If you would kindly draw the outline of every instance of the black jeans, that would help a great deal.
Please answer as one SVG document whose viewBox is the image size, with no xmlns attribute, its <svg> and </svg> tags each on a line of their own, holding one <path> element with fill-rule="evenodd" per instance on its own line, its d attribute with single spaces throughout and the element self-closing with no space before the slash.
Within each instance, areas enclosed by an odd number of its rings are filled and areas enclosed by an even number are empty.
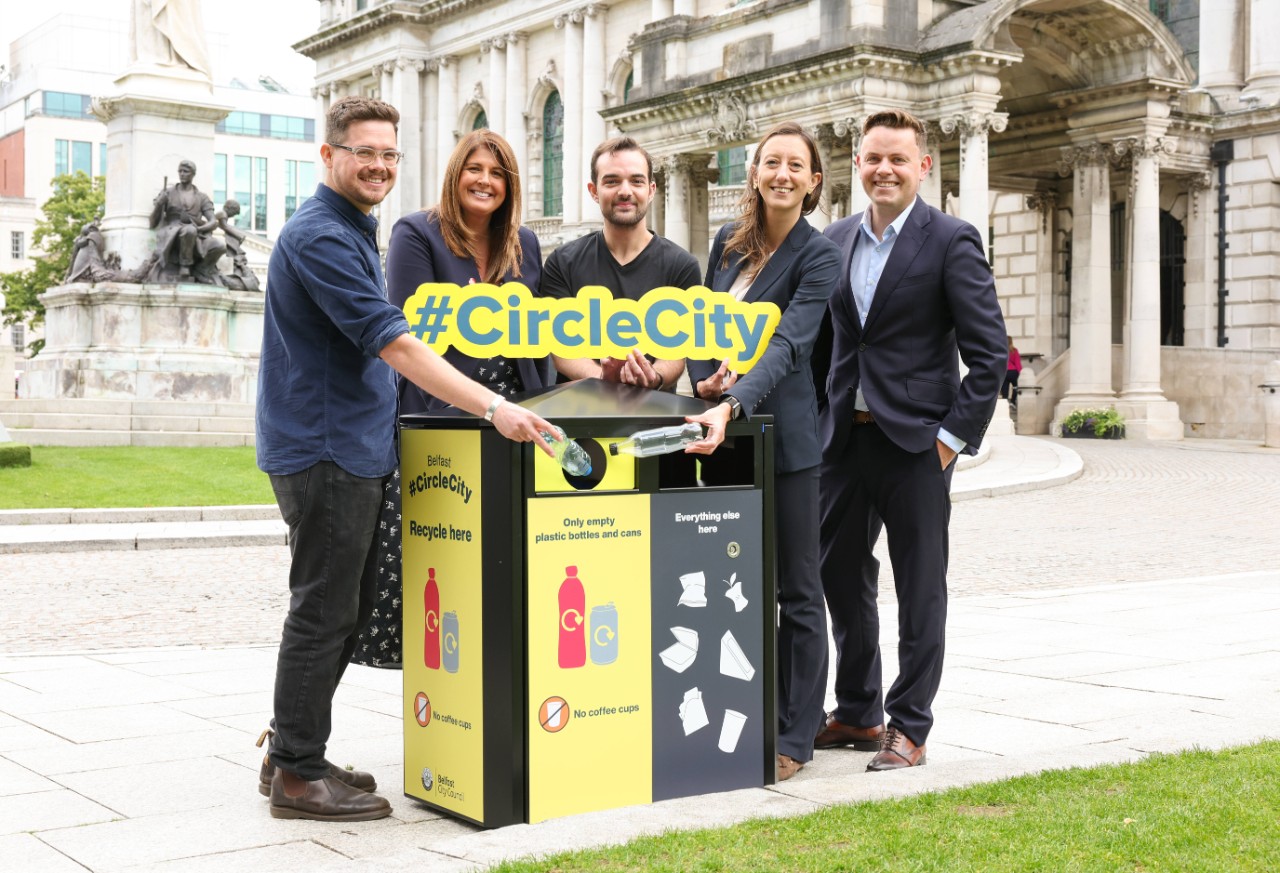
<svg viewBox="0 0 1280 873">
<path fill-rule="evenodd" d="M 296 474 L 270 477 L 280 511 L 289 529 L 291 597 L 279 651 L 274 696 L 273 738 L 269 755 L 274 764 L 311 781 L 328 775 L 325 752 L 332 725 L 332 699 L 358 640 L 358 634 L 371 614 L 376 580 L 375 532 L 386 479 L 353 477 L 332 462 L 325 461 Z"/>
</svg>

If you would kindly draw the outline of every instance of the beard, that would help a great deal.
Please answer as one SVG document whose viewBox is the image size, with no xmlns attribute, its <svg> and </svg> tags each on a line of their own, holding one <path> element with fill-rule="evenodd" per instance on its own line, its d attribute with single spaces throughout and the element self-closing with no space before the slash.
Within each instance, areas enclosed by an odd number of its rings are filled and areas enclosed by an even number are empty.
<svg viewBox="0 0 1280 873">
<path fill-rule="evenodd" d="M 647 207 L 633 201 L 628 201 L 634 206 L 634 210 L 628 214 L 620 214 L 615 206 L 603 214 L 604 220 L 608 223 L 620 227 L 633 227 L 644 222 L 647 214 Z"/>
</svg>

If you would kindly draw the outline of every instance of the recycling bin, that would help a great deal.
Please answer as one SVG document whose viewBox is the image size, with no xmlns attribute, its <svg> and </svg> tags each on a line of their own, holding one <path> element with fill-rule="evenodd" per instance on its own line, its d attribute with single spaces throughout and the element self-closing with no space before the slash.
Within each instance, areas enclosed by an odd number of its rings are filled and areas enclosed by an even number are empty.
<svg viewBox="0 0 1280 873">
<path fill-rule="evenodd" d="M 591 379 L 564 384 L 516 399 L 563 429 L 592 457 L 591 473 L 572 476 L 532 445 L 508 442 L 483 419 L 454 411 L 401 417 L 405 795 L 487 828 L 691 795 L 772 784 L 775 777 L 775 595 L 772 506 L 772 421 L 766 416 L 730 423 L 728 433 L 747 462 L 736 480 L 713 487 L 700 486 L 675 456 L 641 458 L 609 452 L 609 446 L 640 430 L 678 424 L 709 406 L 701 400 Z"/>
</svg>

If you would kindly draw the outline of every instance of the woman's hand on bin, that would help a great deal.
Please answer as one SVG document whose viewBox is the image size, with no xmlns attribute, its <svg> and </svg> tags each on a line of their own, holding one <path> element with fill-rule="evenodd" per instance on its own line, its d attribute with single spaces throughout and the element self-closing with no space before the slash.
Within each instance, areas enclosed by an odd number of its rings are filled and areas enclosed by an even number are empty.
<svg viewBox="0 0 1280 873">
<path fill-rule="evenodd" d="M 709 455 L 724 441 L 726 427 L 732 416 L 732 409 L 728 403 L 722 403 L 698 416 L 686 416 L 686 421 L 703 425 L 707 430 L 702 440 L 690 444 L 685 448 L 685 453 L 689 453 Z"/>
</svg>

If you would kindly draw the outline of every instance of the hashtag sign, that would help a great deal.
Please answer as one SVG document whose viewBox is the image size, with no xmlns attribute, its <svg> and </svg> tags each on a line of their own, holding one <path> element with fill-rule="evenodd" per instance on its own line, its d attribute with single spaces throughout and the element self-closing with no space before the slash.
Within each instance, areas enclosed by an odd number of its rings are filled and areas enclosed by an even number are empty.
<svg viewBox="0 0 1280 873">
<path fill-rule="evenodd" d="M 438 297 L 433 295 L 426 298 L 423 305 L 416 311 L 419 319 L 413 331 L 418 338 L 429 345 L 434 344 L 441 332 L 446 330 L 448 317 L 453 314 L 453 308 L 449 306 L 447 297 Z"/>
</svg>

